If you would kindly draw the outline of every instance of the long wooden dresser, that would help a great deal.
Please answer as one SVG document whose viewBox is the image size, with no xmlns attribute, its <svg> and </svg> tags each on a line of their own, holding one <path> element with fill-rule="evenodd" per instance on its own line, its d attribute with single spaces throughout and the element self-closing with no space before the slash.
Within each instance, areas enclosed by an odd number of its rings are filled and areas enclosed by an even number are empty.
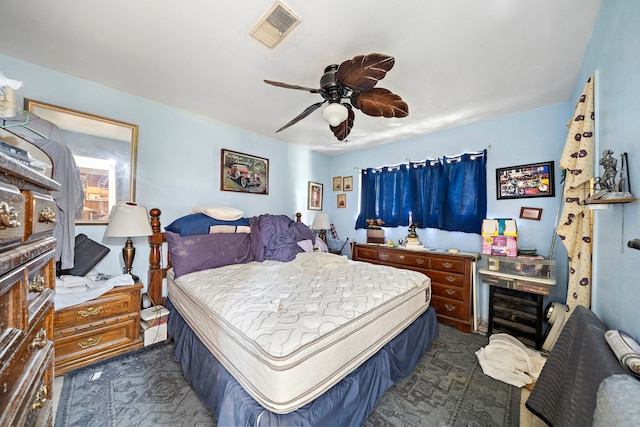
<svg viewBox="0 0 640 427">
<path fill-rule="evenodd" d="M 54 255 L 56 240 L 52 235 L 55 224 L 56 206 L 49 192 L 60 190 L 60 184 L 0 152 L 0 426 L 49 426 L 53 424 L 52 391 L 54 350 L 53 339 L 53 326 L 55 271 Z"/>
<path fill-rule="evenodd" d="M 432 297 L 431 304 L 435 309 L 439 320 L 454 325 L 460 330 L 466 332 L 471 332 L 473 328 L 472 286 L 474 278 L 474 266 L 480 258 L 480 254 L 472 253 L 461 253 L 453 254 L 443 251 L 411 250 L 380 245 L 356 243 L 353 248 L 352 256 L 353 260 L 385 265 L 422 272 L 431 278 Z"/>
</svg>

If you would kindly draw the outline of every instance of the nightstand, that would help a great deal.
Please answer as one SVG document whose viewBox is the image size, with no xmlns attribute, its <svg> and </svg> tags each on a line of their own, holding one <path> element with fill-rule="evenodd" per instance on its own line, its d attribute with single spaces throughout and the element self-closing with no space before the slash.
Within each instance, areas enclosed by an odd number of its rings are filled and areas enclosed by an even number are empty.
<svg viewBox="0 0 640 427">
<path fill-rule="evenodd" d="M 119 286 L 92 300 L 55 311 L 54 320 L 55 376 L 62 375 L 70 370 L 117 355 L 130 350 L 142 347 L 142 341 L 139 333 L 140 323 L 140 299 L 142 284 L 138 283 L 128 286 Z"/>
</svg>

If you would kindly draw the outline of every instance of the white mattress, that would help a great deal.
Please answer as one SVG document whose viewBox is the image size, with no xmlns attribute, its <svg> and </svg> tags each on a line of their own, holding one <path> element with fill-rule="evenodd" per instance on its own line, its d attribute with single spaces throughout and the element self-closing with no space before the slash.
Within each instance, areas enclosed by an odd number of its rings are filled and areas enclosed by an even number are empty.
<svg viewBox="0 0 640 427">
<path fill-rule="evenodd" d="M 272 412 L 288 413 L 311 401 L 342 379 L 394 337 L 426 310 L 430 301 L 430 279 L 421 273 L 349 260 L 345 257 L 323 253 L 302 253 L 289 263 L 270 261 L 229 266 L 187 274 L 175 279 L 170 270 L 168 277 L 168 293 L 173 304 L 206 346 L 256 401 Z"/>
</svg>

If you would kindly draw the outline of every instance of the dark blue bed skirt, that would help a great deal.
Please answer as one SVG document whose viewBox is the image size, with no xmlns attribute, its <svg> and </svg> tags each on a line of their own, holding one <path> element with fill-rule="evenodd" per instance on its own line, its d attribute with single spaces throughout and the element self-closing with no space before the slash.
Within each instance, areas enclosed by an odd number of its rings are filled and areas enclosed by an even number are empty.
<svg viewBox="0 0 640 427">
<path fill-rule="evenodd" d="M 439 335 L 435 310 L 431 307 L 402 332 L 358 368 L 318 398 L 295 411 L 287 414 L 276 414 L 265 409 L 250 396 L 206 348 L 167 299 L 166 304 L 170 312 L 168 326 L 169 336 L 175 340 L 175 359 L 181 363 L 185 378 L 204 402 L 214 413 L 220 426 L 361 426 L 385 391 L 399 379 L 410 374 L 431 343 Z"/>
</svg>

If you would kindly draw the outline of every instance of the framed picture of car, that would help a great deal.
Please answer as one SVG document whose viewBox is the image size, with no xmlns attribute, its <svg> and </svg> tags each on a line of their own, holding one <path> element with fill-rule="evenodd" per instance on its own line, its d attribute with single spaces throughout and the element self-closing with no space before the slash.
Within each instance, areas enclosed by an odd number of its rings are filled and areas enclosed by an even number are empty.
<svg viewBox="0 0 640 427">
<path fill-rule="evenodd" d="M 268 195 L 269 165 L 269 160 L 264 158 L 225 149 L 221 149 L 221 168 L 220 187 L 221 191 L 229 191 Z"/>
<path fill-rule="evenodd" d="M 551 197 L 555 196 L 554 170 L 554 161 L 530 164 L 500 168 L 496 168 L 497 199 L 509 199 L 539 197 Z"/>
<path fill-rule="evenodd" d="M 315 182 L 309 181 L 308 184 L 308 210 L 315 210 L 322 211 L 323 193 L 323 184 Z"/>
</svg>

